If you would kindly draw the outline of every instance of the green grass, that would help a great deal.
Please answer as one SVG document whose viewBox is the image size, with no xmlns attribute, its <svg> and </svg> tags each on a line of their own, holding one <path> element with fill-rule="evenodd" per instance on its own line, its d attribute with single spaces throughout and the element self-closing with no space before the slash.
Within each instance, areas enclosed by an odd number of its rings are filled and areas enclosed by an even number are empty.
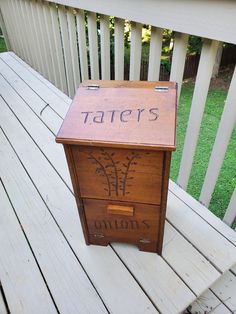
<svg viewBox="0 0 236 314">
<path fill-rule="evenodd" d="M 227 93 L 222 90 L 212 88 L 209 92 L 206 104 L 196 151 L 190 178 L 187 190 L 194 198 L 198 199 L 200 194 L 208 163 L 218 127 Z M 232 193 L 236 184 L 236 171 L 235 167 L 236 163 L 236 127 L 235 127 L 232 134 L 230 142 L 228 146 L 224 161 L 213 195 L 209 208 L 217 216 L 222 219 L 229 202 Z M 193 93 L 193 83 L 187 83 L 183 85 L 178 109 L 177 128 L 177 150 L 173 155 L 171 167 L 171 178 L 176 181 L 178 173 L 186 130 L 190 109 L 191 101 Z"/>
<path fill-rule="evenodd" d="M 0 53 L 3 52 L 7 51 L 6 45 L 4 39 L 5 38 L 0 37 Z"/>
</svg>

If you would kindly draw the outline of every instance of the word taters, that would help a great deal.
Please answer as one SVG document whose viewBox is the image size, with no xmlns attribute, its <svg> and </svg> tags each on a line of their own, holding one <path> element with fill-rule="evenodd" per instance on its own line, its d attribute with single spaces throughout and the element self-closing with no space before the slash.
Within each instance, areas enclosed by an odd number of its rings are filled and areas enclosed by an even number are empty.
<svg viewBox="0 0 236 314">
<path fill-rule="evenodd" d="M 119 121 L 123 123 L 127 123 L 132 120 L 139 122 L 143 120 L 146 120 L 152 122 L 152 121 L 156 121 L 159 117 L 159 109 L 157 108 L 151 108 L 149 109 L 131 109 L 121 110 L 95 111 L 87 111 L 81 112 L 83 119 L 84 124 L 89 123 L 87 124 L 96 123 L 111 123 Z"/>
</svg>

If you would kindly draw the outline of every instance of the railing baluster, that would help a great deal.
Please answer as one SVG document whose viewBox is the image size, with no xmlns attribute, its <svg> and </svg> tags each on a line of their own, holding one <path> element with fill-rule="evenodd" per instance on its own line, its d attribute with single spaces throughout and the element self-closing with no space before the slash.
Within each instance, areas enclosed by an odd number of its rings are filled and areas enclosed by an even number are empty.
<svg viewBox="0 0 236 314">
<path fill-rule="evenodd" d="M 52 44 L 53 40 L 51 34 L 51 27 L 50 20 L 49 7 L 47 2 L 42 2 L 40 6 L 40 10 L 41 18 L 40 18 L 42 25 L 42 29 L 44 36 L 44 41 L 46 57 L 47 62 L 48 66 L 49 80 L 50 81 L 55 85 L 56 84 L 56 80 L 54 67 L 55 61 L 53 60 L 54 58 L 54 52 L 52 49 Z"/>
<path fill-rule="evenodd" d="M 173 81 L 178 83 L 178 98 L 179 98 L 181 90 L 183 78 L 185 62 L 187 49 L 188 39 L 189 35 L 181 33 L 177 33 L 175 34 L 174 47 L 172 59 L 171 70 L 170 77 L 170 81 Z"/>
<path fill-rule="evenodd" d="M 129 79 L 132 80 L 139 80 L 140 78 L 141 55 L 142 43 L 142 24 L 134 22 L 131 22 L 131 39 L 130 58 L 130 74 Z"/>
<path fill-rule="evenodd" d="M 68 89 L 68 93 L 70 97 L 73 97 L 74 95 L 75 90 L 74 86 L 73 73 L 72 63 L 70 50 L 69 37 L 67 21 L 66 10 L 64 6 L 59 6 L 58 10 L 59 16 L 59 20 L 61 32 L 62 41 L 64 54 L 65 66 L 67 83 Z"/>
<path fill-rule="evenodd" d="M 41 72 L 41 66 L 39 58 L 39 53 L 37 43 L 38 45 L 36 38 L 37 38 L 34 29 L 34 19 L 32 14 L 31 5 L 30 1 L 25 0 L 25 17 L 27 21 L 28 25 L 30 25 L 28 32 L 29 32 L 29 39 L 32 46 L 32 57 L 33 65 L 37 71 Z"/>
<path fill-rule="evenodd" d="M 52 83 L 58 87 L 60 86 L 59 83 L 59 76 L 57 72 L 56 58 L 54 56 L 56 47 L 55 47 L 52 29 L 51 17 L 50 12 L 50 7 L 48 2 L 45 2 L 43 6 L 43 11 L 45 27 L 47 31 L 46 32 L 45 36 L 47 36 L 47 43 L 49 50 L 51 62 L 51 79 L 50 79 Z"/>
<path fill-rule="evenodd" d="M 5 22 L 2 15 L 1 8 L 0 10 L 0 25 L 3 35 L 7 49 L 7 50 L 11 50 L 11 46 L 9 37 L 6 29 Z"/>
<path fill-rule="evenodd" d="M 96 18 L 96 13 L 92 12 L 88 12 L 87 14 L 88 26 L 89 49 L 90 66 L 91 70 L 91 79 L 99 79 L 99 75 L 98 56 L 98 38 L 97 31 Z"/>
<path fill-rule="evenodd" d="M 43 45 L 45 62 L 47 66 L 47 70 L 48 76 L 49 81 L 54 82 L 53 67 L 53 63 L 52 58 L 53 60 L 53 54 L 51 54 L 50 45 L 49 31 L 47 27 L 46 28 L 47 22 L 45 19 L 45 16 L 43 8 L 44 7 L 44 3 L 40 0 L 40 1 L 38 4 L 38 11 L 40 24 L 40 28 L 42 36 L 42 41 Z"/>
<path fill-rule="evenodd" d="M 29 32 L 28 30 L 29 26 L 27 25 L 27 21 L 25 9 L 24 2 L 23 0 L 19 1 L 17 1 L 15 9 L 18 13 L 19 15 L 19 19 L 21 22 L 21 26 L 20 24 L 21 29 L 22 39 L 25 51 L 26 57 L 27 58 L 26 60 L 31 66 L 33 63 L 32 61 L 33 59 L 31 52 L 32 51 L 31 48 L 28 43 L 29 43 Z M 21 18 L 24 16 L 26 18 Z"/>
<path fill-rule="evenodd" d="M 190 174 L 194 156 L 199 133 L 202 118 L 211 78 L 213 68 L 217 51 L 218 43 L 217 41 L 205 40 L 203 46 L 201 54 L 195 86 L 192 102 L 191 108 L 185 140 L 181 162 L 179 174 L 177 182 L 184 189 L 186 190 Z"/>
<path fill-rule="evenodd" d="M 234 221 L 236 218 L 236 188 L 235 188 L 230 201 L 224 217 L 223 220 L 226 224 L 231 225 L 232 225 Z"/>
<path fill-rule="evenodd" d="M 19 25 L 18 16 L 18 10 L 16 10 L 15 5 L 15 0 L 9 0 L 9 2 L 11 18 L 13 18 L 14 22 L 14 30 L 17 38 L 18 44 L 18 53 L 21 55 L 19 56 L 25 60 L 26 60 L 26 55 L 23 42 L 21 30 L 21 26 Z"/>
<path fill-rule="evenodd" d="M 36 5 L 35 0 L 31 0 L 30 2 L 30 6 L 32 19 L 32 26 L 33 32 L 35 39 L 34 38 L 36 45 L 36 50 L 38 55 L 39 65 L 39 71 L 42 75 L 44 72 L 44 62 L 41 49 L 40 40 L 38 29 L 38 19 L 36 9 Z"/>
<path fill-rule="evenodd" d="M 149 54 L 149 58 L 148 77 L 148 81 L 157 81 L 159 80 L 160 70 L 161 59 L 162 49 L 163 29 L 155 27 L 152 27 L 151 30 L 150 50 Z"/>
<path fill-rule="evenodd" d="M 39 0 L 37 0 L 36 5 L 36 9 L 37 15 L 36 13 L 37 19 L 37 30 L 39 38 L 41 52 L 42 56 L 43 66 L 43 75 L 48 79 L 50 79 L 49 70 L 49 65 L 50 61 L 48 60 L 48 56 L 46 42 L 45 38 L 44 23 L 42 17 L 42 2 Z"/>
<path fill-rule="evenodd" d="M 86 40 L 85 23 L 84 12 L 83 10 L 79 10 L 76 15 L 77 29 L 78 36 L 79 52 L 80 66 L 81 70 L 81 74 L 82 80 L 87 80 L 88 78 L 88 67 L 87 48 Z"/>
<path fill-rule="evenodd" d="M 59 24 L 58 17 L 58 12 L 55 4 L 50 4 L 50 11 L 52 26 L 53 37 L 55 50 L 54 53 L 54 57 L 56 61 L 56 68 L 59 74 L 58 79 L 59 77 L 59 84 L 60 88 L 64 93 L 68 94 L 68 89 L 66 79 L 66 75 L 64 62 L 63 55 L 62 41 L 61 40 Z"/>
<path fill-rule="evenodd" d="M 105 80 L 109 80 L 110 78 L 110 39 L 109 20 L 109 16 L 103 15 L 101 15 L 100 20 L 100 29 L 101 43 L 100 41 L 101 49 L 101 69 L 102 79 Z"/>
<path fill-rule="evenodd" d="M 25 20 L 27 27 L 27 39 L 28 43 L 31 43 L 30 49 L 30 60 L 31 64 L 34 68 L 38 70 L 39 68 L 39 63 L 37 58 L 37 54 L 35 46 L 35 39 L 34 35 L 32 31 L 32 21 L 30 11 L 30 6 L 29 1 L 25 0 L 23 1 L 22 2 L 22 11 L 24 12 Z"/>
<path fill-rule="evenodd" d="M 4 0 L 1 4 L 1 10 L 3 17 L 4 22 L 6 27 L 8 37 L 10 42 L 10 46 L 13 51 L 17 52 L 18 49 L 16 39 L 15 41 L 15 36 L 14 32 L 12 28 L 12 25 L 9 13 L 10 13 L 9 6 L 9 2 L 5 1 Z"/>
<path fill-rule="evenodd" d="M 14 22 L 14 26 L 15 38 L 17 40 L 18 44 L 18 51 L 19 56 L 25 60 L 26 60 L 26 55 L 24 50 L 24 46 L 22 40 L 22 32 L 21 34 L 19 25 L 20 21 L 18 21 L 18 15 L 14 6 L 15 4 L 13 0 L 9 0 L 9 10 L 11 17 L 11 21 L 13 18 Z"/>
<path fill-rule="evenodd" d="M 214 145 L 213 147 L 206 174 L 199 199 L 204 205 L 208 206 L 210 202 L 213 191 L 221 168 L 230 138 L 236 121 L 236 107 L 235 103 L 236 95 L 236 88 L 235 90 L 236 82 L 236 68 L 235 68 L 228 93 L 221 119 L 218 129 Z"/>
<path fill-rule="evenodd" d="M 76 30 L 75 17 L 73 9 L 68 9 L 67 12 L 67 17 L 69 36 L 69 41 L 71 54 L 72 66 L 74 82 L 74 84 L 75 92 L 78 87 L 81 81 L 80 72 L 79 60 L 79 56 L 77 42 Z"/>
<path fill-rule="evenodd" d="M 115 36 L 114 40 L 115 50 L 115 79 L 118 80 L 123 80 L 124 78 L 124 21 L 123 19 L 115 18 L 115 29 L 114 36 Z"/>
</svg>

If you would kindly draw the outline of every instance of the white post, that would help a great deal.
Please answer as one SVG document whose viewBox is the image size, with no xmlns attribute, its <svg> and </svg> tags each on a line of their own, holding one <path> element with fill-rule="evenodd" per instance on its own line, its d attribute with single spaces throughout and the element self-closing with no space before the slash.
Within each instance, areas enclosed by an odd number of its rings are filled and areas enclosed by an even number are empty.
<svg viewBox="0 0 236 314">
<path fill-rule="evenodd" d="M 109 16 L 103 15 L 101 15 L 100 20 L 100 33 L 101 39 L 100 43 L 101 47 L 101 61 L 102 79 L 105 80 L 109 80 L 110 78 L 110 39 L 109 20 Z"/>
<path fill-rule="evenodd" d="M 223 51 L 223 42 L 220 42 L 217 53 L 215 63 L 213 69 L 212 77 L 214 78 L 217 77 L 217 76 L 219 72 L 220 65 Z"/>
<path fill-rule="evenodd" d="M 232 225 L 232 224 L 236 218 L 236 187 L 231 197 L 231 199 L 227 209 L 224 217 L 223 220 L 226 224 L 231 225 Z"/>
<path fill-rule="evenodd" d="M 162 49 L 163 29 L 154 27 L 152 27 L 151 30 L 151 36 L 150 47 L 149 58 L 148 77 L 148 81 L 158 81 L 159 79 L 160 69 L 161 59 Z"/>
<path fill-rule="evenodd" d="M 81 81 L 80 72 L 79 59 L 79 55 L 77 41 L 76 27 L 75 20 L 74 10 L 71 8 L 69 9 L 67 9 L 67 19 L 69 36 L 69 40 L 71 56 L 73 75 L 74 80 L 74 84 L 75 92 L 78 87 Z"/>
<path fill-rule="evenodd" d="M 73 74 L 72 59 L 70 50 L 69 37 L 68 27 L 67 20 L 66 10 L 64 6 L 59 6 L 58 9 L 59 20 L 61 33 L 63 50 L 64 54 L 65 67 L 68 90 L 69 97 L 73 97 L 75 92 Z"/>
<path fill-rule="evenodd" d="M 87 80 L 88 78 L 88 67 L 87 48 L 86 39 L 85 28 L 85 24 L 84 11 L 82 10 L 78 10 L 76 16 L 77 27 L 78 39 L 79 50 L 80 64 L 82 81 Z"/>
<path fill-rule="evenodd" d="M 60 88 L 60 81 L 59 74 L 56 61 L 55 52 L 56 49 L 53 36 L 53 32 L 51 18 L 50 11 L 50 7 L 48 2 L 45 2 L 43 6 L 43 11 L 45 27 L 47 31 L 46 32 L 45 36 L 47 36 L 47 44 L 49 48 L 51 59 L 51 82 L 59 88 Z"/>
<path fill-rule="evenodd" d="M 114 40 L 115 50 L 115 79 L 118 80 L 123 80 L 124 78 L 124 20 L 122 19 L 115 18 L 115 31 L 114 36 L 115 36 Z"/>
<path fill-rule="evenodd" d="M 134 22 L 131 22 L 131 39 L 130 58 L 130 72 L 129 79 L 132 80 L 139 80 L 140 78 L 141 55 L 142 43 L 142 24 Z"/>
<path fill-rule="evenodd" d="M 67 85 L 65 68 L 63 54 L 62 42 L 61 39 L 59 22 L 58 17 L 58 11 L 55 4 L 50 4 L 50 13 L 52 25 L 53 40 L 54 42 L 53 44 L 55 48 L 54 58 L 55 58 L 57 66 L 56 65 L 57 73 L 60 74 L 56 77 L 59 79 L 59 84 L 60 88 L 64 93 L 68 94 L 68 89 Z"/>
<path fill-rule="evenodd" d="M 186 133 L 184 146 L 183 151 L 177 183 L 184 189 L 186 190 L 191 170 L 196 147 L 203 114 L 204 110 L 211 78 L 216 55 L 218 46 L 218 41 L 205 40 L 203 46 L 200 59 L 195 85 L 188 125 Z"/>
<path fill-rule="evenodd" d="M 95 80 L 98 79 L 99 79 L 99 73 L 98 54 L 98 40 L 96 20 L 96 13 L 92 12 L 88 12 L 87 14 L 88 26 L 89 47 L 90 66 L 91 72 L 91 78 Z"/>
<path fill-rule="evenodd" d="M 182 85 L 184 70 L 186 56 L 188 40 L 189 35 L 181 33 L 177 33 L 175 34 L 174 47 L 172 59 L 171 70 L 170 77 L 170 81 L 172 81 L 177 82 L 178 86 L 178 100 L 180 95 Z"/>
<path fill-rule="evenodd" d="M 202 188 L 201 193 L 199 200 L 207 206 L 209 205 L 214 188 L 221 168 L 230 138 L 236 121 L 236 102 L 235 104 L 236 96 L 236 68 L 235 68 L 228 93 L 221 119 L 218 129 L 211 155 L 209 162 L 207 171 Z"/>
<path fill-rule="evenodd" d="M 44 62 L 41 50 L 39 33 L 38 30 L 38 20 L 36 12 L 36 4 L 34 0 L 32 0 L 28 3 L 30 4 L 30 8 L 32 20 L 32 31 L 34 35 L 34 39 L 36 46 L 36 51 L 38 56 L 39 66 L 39 72 L 42 74 L 44 74 Z"/>
</svg>

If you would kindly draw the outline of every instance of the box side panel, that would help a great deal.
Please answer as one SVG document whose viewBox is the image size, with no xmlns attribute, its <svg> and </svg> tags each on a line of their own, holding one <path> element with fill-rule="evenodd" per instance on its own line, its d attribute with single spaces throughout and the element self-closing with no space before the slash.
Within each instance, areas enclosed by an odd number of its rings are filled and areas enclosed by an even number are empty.
<svg viewBox="0 0 236 314">
<path fill-rule="evenodd" d="M 65 154 L 66 156 L 70 174 L 72 182 L 74 192 L 78 210 L 82 227 L 85 239 L 85 241 L 87 245 L 89 244 L 88 235 L 88 228 L 85 215 L 84 209 L 83 202 L 80 195 L 80 187 L 78 178 L 76 170 L 75 163 L 73 158 L 72 149 L 70 145 L 63 145 L 64 147 Z"/>
</svg>

